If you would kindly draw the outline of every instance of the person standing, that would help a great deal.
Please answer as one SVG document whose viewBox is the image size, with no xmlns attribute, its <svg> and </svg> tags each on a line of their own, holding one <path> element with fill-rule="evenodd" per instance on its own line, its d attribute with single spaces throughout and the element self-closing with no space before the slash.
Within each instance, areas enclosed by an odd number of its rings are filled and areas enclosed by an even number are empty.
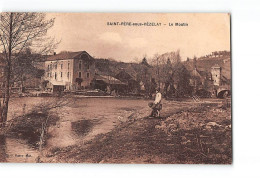
<svg viewBox="0 0 260 179">
<path fill-rule="evenodd" d="M 156 105 L 161 103 L 162 95 L 160 92 L 160 89 L 156 89 L 156 95 L 155 99 L 154 104 L 156 104 Z"/>
<path fill-rule="evenodd" d="M 152 112 L 150 116 L 153 117 L 157 116 L 156 115 L 156 113 L 158 117 L 159 116 L 159 112 L 161 103 L 162 95 L 160 92 L 160 90 L 158 87 L 156 90 L 156 94 L 155 99 L 151 108 L 152 108 Z"/>
</svg>

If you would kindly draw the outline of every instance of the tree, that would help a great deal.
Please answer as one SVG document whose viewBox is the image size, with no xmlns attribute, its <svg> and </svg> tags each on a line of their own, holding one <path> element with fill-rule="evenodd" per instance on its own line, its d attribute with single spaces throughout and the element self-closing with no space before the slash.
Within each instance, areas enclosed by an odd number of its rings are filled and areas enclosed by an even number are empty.
<svg viewBox="0 0 260 179">
<path fill-rule="evenodd" d="M 144 57 L 141 63 L 143 65 L 149 67 L 150 66 L 147 61 L 146 57 Z"/>
<path fill-rule="evenodd" d="M 173 68 L 173 76 L 174 82 L 176 86 L 176 97 L 181 97 L 187 94 L 189 95 L 191 92 L 191 88 L 189 84 L 190 76 L 189 72 L 188 71 L 185 67 L 181 62 L 177 62 Z"/>
<path fill-rule="evenodd" d="M 54 23 L 54 19 L 46 20 L 46 13 L 19 13 L 7 12 L 0 14 L 0 49 L 3 53 L 2 60 L 4 64 L 4 75 L 3 86 L 1 90 L 2 95 L 0 101 L 0 122 L 1 126 L 4 126 L 7 119 L 8 107 L 10 96 L 10 91 L 15 71 L 17 64 L 17 60 L 21 59 L 21 55 L 24 53 L 26 48 L 32 48 L 36 54 L 46 54 L 50 52 L 58 43 L 54 43 L 54 38 L 47 37 L 47 31 L 52 27 Z"/>
<path fill-rule="evenodd" d="M 173 52 L 162 54 L 163 55 L 155 54 L 154 56 L 151 60 L 151 64 L 152 64 L 154 68 L 156 81 L 160 89 L 163 89 L 163 93 L 167 98 L 167 96 L 170 97 L 174 90 L 173 82 L 174 83 L 172 76 L 173 68 L 173 67 L 175 64 L 181 62 L 180 50 L 178 50 Z"/>
<path fill-rule="evenodd" d="M 138 80 L 140 86 L 141 82 L 143 86 L 144 85 L 145 92 L 147 96 L 149 96 L 151 84 L 151 70 L 152 66 L 149 65 L 146 58 L 144 57 L 137 67 L 136 72 L 137 70 L 137 82 Z M 140 87 L 141 89 L 141 86 Z"/>
<path fill-rule="evenodd" d="M 155 65 L 156 69 L 156 75 L 158 83 L 158 86 L 160 89 L 161 85 L 161 76 L 160 72 L 161 70 L 160 69 L 162 61 L 160 58 L 159 54 L 157 52 L 154 56 L 153 61 Z"/>
<path fill-rule="evenodd" d="M 21 92 L 24 92 L 25 87 L 24 87 L 26 82 L 30 82 L 32 77 L 35 78 L 39 78 L 43 76 L 44 74 L 44 70 L 36 68 L 35 63 L 39 63 L 38 62 L 43 60 L 45 57 L 39 54 L 33 54 L 31 49 L 30 48 L 26 48 L 19 56 L 19 57 L 14 59 L 12 63 L 12 73 L 11 84 L 17 83 L 16 84 L 17 87 L 19 85 Z"/>
<path fill-rule="evenodd" d="M 174 90 L 174 81 L 172 76 L 173 70 L 173 66 L 170 59 L 168 57 L 167 63 L 163 65 L 162 71 L 164 87 L 163 91 L 164 95 L 166 98 L 171 97 L 174 92 L 175 88 Z"/>
</svg>

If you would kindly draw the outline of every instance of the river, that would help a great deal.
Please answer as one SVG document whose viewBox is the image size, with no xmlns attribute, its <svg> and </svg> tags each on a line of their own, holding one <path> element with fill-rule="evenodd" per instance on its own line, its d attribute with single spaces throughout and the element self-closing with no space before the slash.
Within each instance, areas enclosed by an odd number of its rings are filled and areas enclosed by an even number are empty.
<svg viewBox="0 0 260 179">
<path fill-rule="evenodd" d="M 45 148 L 46 150 L 58 147 L 65 147 L 87 141 L 99 134 L 109 132 L 120 123 L 126 121 L 130 115 L 139 114 L 146 117 L 150 112 L 147 105 L 149 101 L 143 99 L 97 98 L 78 97 L 76 98 L 72 98 L 66 99 L 68 102 L 66 106 L 52 110 L 52 112 L 57 114 L 61 119 L 53 126 L 48 129 L 48 133 L 52 136 L 48 140 Z M 23 140 L 10 138 L 2 136 L 0 136 L 0 162 L 36 162 L 39 152 Z M 35 106 L 39 104 L 44 103 L 47 101 L 51 101 L 55 102 L 59 98 L 54 98 L 46 97 L 42 98 L 36 97 L 25 97 L 23 98 L 11 98 L 9 107 L 8 120 L 21 115 L 31 110 Z"/>
</svg>

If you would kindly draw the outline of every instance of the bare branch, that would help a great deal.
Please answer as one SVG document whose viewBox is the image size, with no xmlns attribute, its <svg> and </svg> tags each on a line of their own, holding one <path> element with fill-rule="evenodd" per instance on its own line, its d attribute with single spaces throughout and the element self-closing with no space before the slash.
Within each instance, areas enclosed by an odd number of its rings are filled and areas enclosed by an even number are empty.
<svg viewBox="0 0 260 179">
<path fill-rule="evenodd" d="M 24 50 L 29 47 L 33 47 L 38 45 L 38 53 L 46 52 L 57 45 L 53 44 L 54 40 L 46 37 L 48 29 L 52 27 L 54 23 L 54 19 L 46 20 L 45 13 L 22 13 L 18 12 L 16 13 L 10 12 L 0 13 L 1 20 L 0 23 L 0 50 L 4 49 L 3 50 L 5 63 L 4 77 L 4 87 L 3 98 L 1 98 L 0 117 L 0 125 L 7 120 L 8 105 L 11 83 L 18 79 L 23 80 L 23 75 L 26 71 L 31 73 L 33 69 L 28 69 L 23 65 L 28 65 L 26 61 L 23 61 L 26 56 L 24 56 Z M 33 60 L 33 58 L 28 58 L 29 60 Z M 21 62 L 17 60 L 22 60 Z"/>
</svg>

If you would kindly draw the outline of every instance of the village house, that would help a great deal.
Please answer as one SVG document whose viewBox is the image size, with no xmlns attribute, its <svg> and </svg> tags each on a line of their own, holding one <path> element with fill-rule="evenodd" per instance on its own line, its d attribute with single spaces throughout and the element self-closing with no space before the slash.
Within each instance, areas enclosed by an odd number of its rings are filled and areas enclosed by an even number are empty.
<svg viewBox="0 0 260 179">
<path fill-rule="evenodd" d="M 114 77 L 125 83 L 126 85 L 127 83 L 126 89 L 125 89 L 127 93 L 138 93 L 140 89 L 140 85 L 139 83 L 134 76 L 126 71 L 128 69 L 123 69 Z"/>
<path fill-rule="evenodd" d="M 222 68 L 217 64 L 215 64 L 215 65 L 211 67 L 211 80 L 213 81 L 213 85 L 218 86 L 222 85 L 221 84 L 221 83 L 223 76 L 221 72 L 222 72 Z"/>
<path fill-rule="evenodd" d="M 197 59 L 184 62 L 185 67 L 186 67 L 190 74 L 190 86 L 191 86 L 193 90 L 193 94 L 195 94 L 201 96 L 207 96 L 210 94 L 215 97 L 220 97 L 227 91 L 229 94 L 230 92 L 231 77 L 230 70 L 230 57 L 227 56 L 227 58 L 217 59 L 211 60 L 213 59 L 195 60 Z"/>
<path fill-rule="evenodd" d="M 127 89 L 127 85 L 128 84 L 124 83 L 116 78 L 108 75 L 100 75 L 96 74 L 93 82 L 93 86 L 96 90 L 97 89 L 107 92 L 108 94 L 112 94 L 113 90 L 116 94 L 125 93 L 126 87 Z"/>
<path fill-rule="evenodd" d="M 95 62 L 94 58 L 89 55 L 86 51 L 80 51 L 78 52 L 64 52 L 57 54 L 54 53 L 54 55 L 48 57 L 44 63 L 45 68 L 44 81 L 45 82 L 44 87 L 54 92 L 58 91 L 69 90 L 75 90 L 91 88 L 90 87 L 95 74 Z"/>
</svg>

